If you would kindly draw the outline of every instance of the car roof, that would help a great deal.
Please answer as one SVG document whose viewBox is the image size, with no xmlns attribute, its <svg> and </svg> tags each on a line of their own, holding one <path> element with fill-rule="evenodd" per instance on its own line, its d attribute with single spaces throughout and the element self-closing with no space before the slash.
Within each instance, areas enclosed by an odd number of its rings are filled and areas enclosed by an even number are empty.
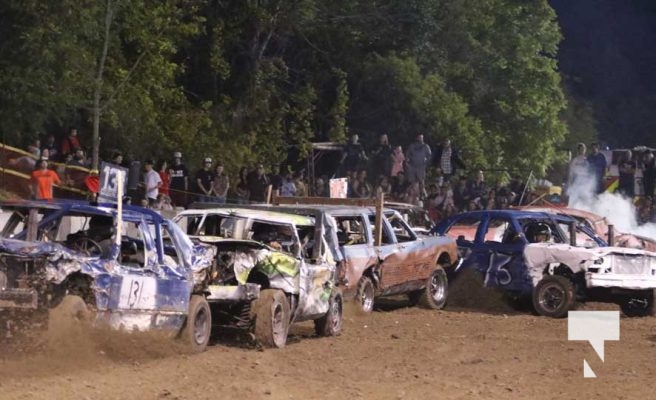
<svg viewBox="0 0 656 400">
<path fill-rule="evenodd" d="M 67 213 L 74 213 L 82 215 L 99 215 L 114 216 L 117 212 L 117 205 L 109 203 L 100 203 L 96 205 L 80 200 L 57 200 L 49 201 L 27 200 L 19 201 L 6 201 L 0 202 L 0 209 L 6 210 L 10 210 L 22 208 L 54 210 L 61 210 Z M 151 223 L 163 223 L 166 219 L 153 210 L 141 207 L 129 205 L 123 205 L 123 211 L 122 216 L 125 221 L 139 221 L 143 219 Z"/>
<path fill-rule="evenodd" d="M 544 218 L 549 219 L 553 218 L 554 214 L 536 211 L 516 210 L 510 210 L 506 209 L 504 210 L 481 210 L 465 212 L 454 215 L 453 219 L 454 218 L 460 218 L 464 216 L 476 217 L 480 218 L 488 215 L 499 216 L 505 216 L 509 218 Z"/>
<path fill-rule="evenodd" d="M 236 207 L 227 207 L 203 209 L 191 209 L 183 211 L 176 216 L 176 220 L 183 216 L 213 214 L 230 215 L 245 218 L 250 218 L 280 223 L 293 224 L 299 226 L 315 226 L 315 219 L 311 217 L 295 214 L 276 211 L 271 211 L 262 209 L 248 208 L 243 208 L 238 206 Z"/>
</svg>

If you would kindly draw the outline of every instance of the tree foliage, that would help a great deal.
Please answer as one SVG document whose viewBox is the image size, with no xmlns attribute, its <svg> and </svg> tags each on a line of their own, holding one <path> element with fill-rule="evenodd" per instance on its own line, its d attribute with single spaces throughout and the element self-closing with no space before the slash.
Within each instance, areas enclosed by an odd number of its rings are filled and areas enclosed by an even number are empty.
<svg viewBox="0 0 656 400">
<path fill-rule="evenodd" d="M 470 168 L 509 168 L 544 172 L 558 157 L 557 149 L 567 138 L 567 130 L 559 115 L 566 105 L 555 58 L 560 36 L 554 13 L 545 0 L 522 2 L 510 0 L 338 0 L 331 2 L 312 0 L 246 0 L 242 1 L 160 0 L 59 0 L 27 0 L 0 4 L 0 25 L 4 43 L 0 48 L 0 115 L 8 141 L 20 141 L 19 134 L 37 134 L 78 123 L 85 134 L 91 131 L 94 89 L 100 88 L 102 153 L 118 147 L 134 157 L 165 157 L 175 150 L 183 151 L 192 164 L 205 155 L 222 159 L 230 171 L 257 162 L 280 164 L 291 154 L 306 155 L 311 141 L 345 141 L 352 132 L 369 142 L 386 132 L 393 143 L 407 145 L 417 133 L 424 133 L 432 145 L 448 137 L 461 148 Z M 98 75 L 104 40 L 109 44 L 100 83 Z M 110 4 L 112 13 L 108 31 L 104 29 Z"/>
</svg>

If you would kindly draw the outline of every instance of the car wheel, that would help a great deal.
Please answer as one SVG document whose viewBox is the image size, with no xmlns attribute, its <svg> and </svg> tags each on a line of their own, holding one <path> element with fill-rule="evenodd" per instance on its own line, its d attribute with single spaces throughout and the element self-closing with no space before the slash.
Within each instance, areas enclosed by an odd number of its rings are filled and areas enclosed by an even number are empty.
<svg viewBox="0 0 656 400">
<path fill-rule="evenodd" d="M 329 308 L 325 315 L 318 319 L 314 320 L 315 333 L 320 336 L 339 336 L 342 330 L 343 314 L 342 294 L 338 289 L 334 288 L 329 299 Z"/>
<path fill-rule="evenodd" d="M 427 280 L 425 288 L 420 292 L 421 294 L 418 302 L 420 306 L 430 309 L 438 310 L 443 308 L 446 305 L 448 293 L 448 281 L 446 273 L 442 267 L 438 266 Z"/>
<path fill-rule="evenodd" d="M 290 320 L 290 307 L 284 292 L 280 290 L 272 289 L 266 289 L 261 291 L 259 298 L 253 301 L 251 306 L 252 318 L 254 318 L 254 335 L 256 340 L 266 347 L 282 348 L 286 344 Z"/>
<path fill-rule="evenodd" d="M 557 275 L 547 275 L 535 287 L 533 293 L 533 306 L 538 314 L 554 318 L 561 318 L 567 316 L 568 311 L 573 310 L 576 302 L 575 295 L 574 285 L 568 278 Z"/>
<path fill-rule="evenodd" d="M 190 301 L 188 314 L 184 325 L 179 336 L 189 347 L 192 352 L 197 353 L 205 351 L 211 337 L 212 321 L 211 311 L 208 303 L 204 296 L 200 295 L 192 295 Z"/>
<path fill-rule="evenodd" d="M 75 339 L 75 333 L 87 327 L 91 318 L 91 313 L 82 297 L 74 295 L 65 295 L 57 306 L 49 310 L 48 319 L 48 341 L 51 346 L 57 346 Z"/>
<path fill-rule="evenodd" d="M 656 316 L 656 311 L 654 305 L 654 293 L 653 289 L 648 291 L 638 291 L 634 294 L 625 296 L 619 301 L 620 308 L 626 317 L 635 317 Z"/>
<path fill-rule="evenodd" d="M 359 305 L 361 310 L 366 313 L 369 313 L 373 311 L 374 306 L 375 288 L 371 278 L 364 276 L 359 281 L 357 290 L 356 295 L 356 299 Z"/>
</svg>

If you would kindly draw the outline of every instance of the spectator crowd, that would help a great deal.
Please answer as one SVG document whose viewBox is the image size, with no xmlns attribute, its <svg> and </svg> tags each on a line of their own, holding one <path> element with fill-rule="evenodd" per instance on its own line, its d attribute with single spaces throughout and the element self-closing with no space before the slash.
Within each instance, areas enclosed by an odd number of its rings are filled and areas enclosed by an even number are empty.
<svg viewBox="0 0 656 400">
<path fill-rule="evenodd" d="M 289 167 L 280 169 L 277 165 L 267 170 L 264 163 L 255 164 L 253 168 L 242 167 L 237 176 L 229 177 L 221 161 L 206 157 L 198 169 L 185 165 L 182 153 L 177 151 L 172 154 L 172 160 L 146 161 L 138 165 L 143 171 L 136 195 L 142 205 L 158 209 L 170 209 L 187 206 L 193 202 L 235 203 L 240 204 L 266 202 L 270 189 L 282 196 L 308 196 L 329 197 L 329 182 L 331 178 L 347 178 L 349 198 L 371 198 L 382 192 L 386 200 L 406 203 L 425 208 L 431 220 L 436 221 L 462 211 L 485 209 L 503 209 L 514 205 L 529 204 L 539 195 L 528 190 L 520 175 L 515 175 L 506 183 L 499 185 L 489 183 L 483 170 L 469 170 L 459 151 L 448 138 L 433 147 L 426 143 L 422 134 L 418 134 L 407 148 L 390 144 L 388 135 L 383 134 L 372 147 L 361 144 L 358 135 L 353 135 L 343 147 L 337 168 L 332 175 L 306 176 L 304 170 L 294 171 Z M 37 139 L 27 149 L 33 156 L 33 193 L 38 199 L 53 195 L 46 187 L 60 181 L 75 186 L 84 185 L 84 175 L 76 176 L 77 167 L 88 168 L 90 163 L 80 143 L 76 129 L 72 128 L 58 145 L 52 135 L 46 137 L 43 144 Z M 585 144 L 578 144 L 577 155 L 569 162 L 569 189 L 593 177 L 594 191 L 600 194 L 605 188 L 604 179 L 609 165 L 598 144 L 593 142 L 589 156 Z M 630 152 L 619 163 L 619 192 L 630 197 L 634 196 L 633 175 L 639 161 L 644 171 L 645 195 L 640 204 L 641 215 L 650 215 L 655 179 L 654 154 L 646 151 L 638 161 Z M 44 173 L 48 168 L 48 159 L 54 159 L 66 166 L 62 177 L 55 173 Z M 125 167 L 122 153 L 114 152 L 109 162 Z"/>
</svg>

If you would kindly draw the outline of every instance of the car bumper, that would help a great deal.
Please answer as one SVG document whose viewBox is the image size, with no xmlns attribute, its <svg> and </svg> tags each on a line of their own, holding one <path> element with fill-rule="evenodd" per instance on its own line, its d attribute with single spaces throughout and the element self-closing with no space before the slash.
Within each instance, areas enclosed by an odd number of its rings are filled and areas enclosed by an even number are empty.
<svg viewBox="0 0 656 400">
<path fill-rule="evenodd" d="M 211 285 L 208 287 L 209 295 L 206 297 L 209 302 L 223 302 L 246 301 L 250 301 L 259 298 L 260 292 L 260 285 L 252 283 L 245 283 L 247 284 L 234 286 L 218 285 Z"/>
<path fill-rule="evenodd" d="M 586 283 L 588 287 L 596 287 L 619 288 L 639 290 L 644 289 L 656 289 L 656 276 L 633 274 L 608 274 L 588 273 L 586 276 Z"/>
</svg>

